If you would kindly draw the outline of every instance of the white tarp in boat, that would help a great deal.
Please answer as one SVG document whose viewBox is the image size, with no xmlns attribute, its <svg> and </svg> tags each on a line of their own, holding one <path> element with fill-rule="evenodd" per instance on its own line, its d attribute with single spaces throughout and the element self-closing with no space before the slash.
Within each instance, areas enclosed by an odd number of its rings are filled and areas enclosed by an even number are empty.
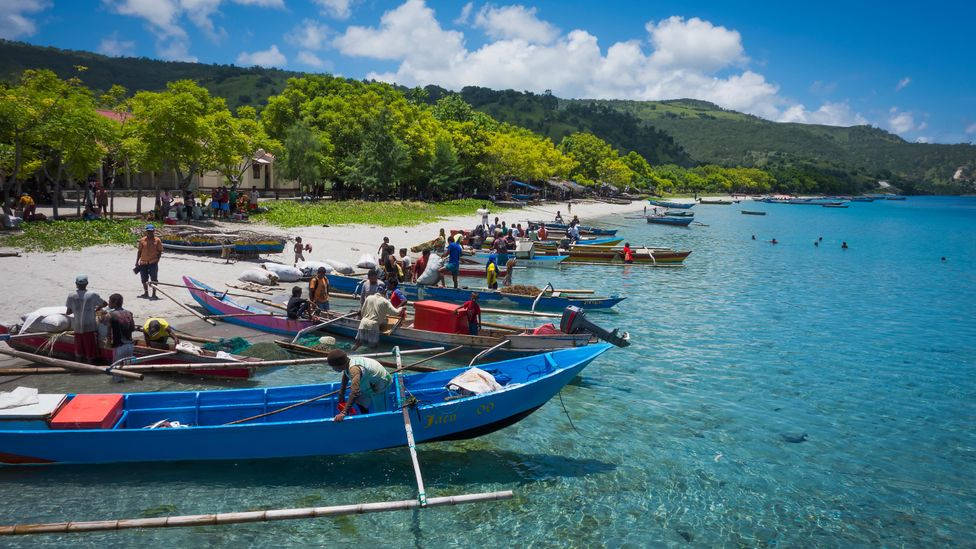
<svg viewBox="0 0 976 549">
<path fill-rule="evenodd" d="M 493 376 L 487 372 L 475 367 L 473 367 L 450 380 L 446 387 L 450 390 L 463 392 L 469 394 L 484 394 L 502 389 Z"/>
<path fill-rule="evenodd" d="M 15 408 L 37 404 L 39 402 L 38 395 L 38 390 L 35 388 L 21 387 L 19 386 L 12 391 L 6 392 L 0 392 L 0 409 Z"/>
<path fill-rule="evenodd" d="M 54 307 L 44 307 L 36 310 L 23 317 L 22 327 L 19 333 L 54 333 L 66 331 L 70 329 L 70 319 L 66 315 L 66 307 L 62 306 L 56 306 Z"/>
</svg>

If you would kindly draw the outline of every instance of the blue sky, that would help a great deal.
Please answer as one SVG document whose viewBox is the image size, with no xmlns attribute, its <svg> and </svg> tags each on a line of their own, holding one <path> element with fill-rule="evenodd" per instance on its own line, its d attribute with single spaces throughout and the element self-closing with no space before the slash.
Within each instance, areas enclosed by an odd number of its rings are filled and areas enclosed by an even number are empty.
<svg viewBox="0 0 976 549">
<path fill-rule="evenodd" d="M 755 1 L 746 3 L 583 1 L 538 0 L 521 4 L 425 0 L 0 0 L 0 37 L 65 48 L 211 63 L 257 64 L 311 72 L 330 72 L 356 78 L 370 77 L 411 85 L 434 83 L 454 89 L 470 85 L 538 91 L 550 89 L 558 96 L 645 99 L 694 97 L 773 120 L 846 125 L 868 123 L 896 133 L 907 140 L 951 143 L 976 142 L 976 43 L 968 29 L 976 16 L 976 3 L 822 2 L 809 4 Z"/>
</svg>

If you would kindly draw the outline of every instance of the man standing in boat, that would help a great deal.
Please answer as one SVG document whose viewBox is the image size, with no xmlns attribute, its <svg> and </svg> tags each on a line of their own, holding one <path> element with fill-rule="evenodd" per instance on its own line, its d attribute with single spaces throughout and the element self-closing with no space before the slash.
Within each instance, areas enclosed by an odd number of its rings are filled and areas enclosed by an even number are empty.
<svg viewBox="0 0 976 549">
<path fill-rule="evenodd" d="M 319 311 L 330 311 L 329 296 L 329 282 L 326 273 L 325 267 L 320 266 L 317 270 L 317 274 L 309 282 L 309 309 L 313 315 Z"/>
<path fill-rule="evenodd" d="M 135 328 L 132 312 L 123 309 L 123 297 L 117 293 L 111 295 L 108 302 L 109 312 L 104 321 L 108 324 L 109 332 L 109 345 L 113 351 L 112 362 L 113 364 L 123 359 L 132 357 L 134 353 L 134 346 L 132 335 Z"/>
<path fill-rule="evenodd" d="M 75 280 L 76 286 L 76 292 L 69 295 L 66 301 L 66 315 L 72 315 L 71 326 L 74 333 L 75 355 L 78 362 L 93 363 L 99 358 L 98 340 L 97 336 L 98 325 L 95 312 L 108 305 L 97 293 L 87 291 L 88 279 L 87 275 L 78 275 Z"/>
<path fill-rule="evenodd" d="M 367 296 L 361 310 L 361 318 L 352 350 L 357 350 L 362 344 L 372 348 L 377 345 L 379 341 L 380 330 L 387 323 L 387 319 L 392 316 L 399 316 L 402 320 L 406 315 L 406 307 L 396 308 L 385 296 L 385 291 Z"/>
<path fill-rule="evenodd" d="M 149 293 L 149 283 L 150 279 L 154 283 L 158 281 L 158 263 L 163 252 L 162 240 L 155 236 L 154 227 L 153 223 L 145 226 L 145 236 L 140 239 L 138 244 L 136 265 L 134 271 L 140 274 L 141 280 L 145 292 L 138 297 L 145 298 L 150 298 Z M 154 285 L 151 299 L 158 299 L 156 293 L 156 288 Z"/>
<path fill-rule="evenodd" d="M 327 359 L 328 364 L 334 371 L 342 373 L 339 395 L 339 402 L 344 404 L 337 415 L 332 418 L 336 421 L 342 421 L 348 414 L 348 408 L 353 405 L 359 406 L 359 413 L 372 413 L 385 411 L 385 393 L 392 381 L 392 376 L 379 362 L 371 358 L 361 357 L 350 358 L 344 351 L 336 349 L 329 352 Z M 345 393 L 349 386 L 349 397 L 345 400 Z"/>
</svg>

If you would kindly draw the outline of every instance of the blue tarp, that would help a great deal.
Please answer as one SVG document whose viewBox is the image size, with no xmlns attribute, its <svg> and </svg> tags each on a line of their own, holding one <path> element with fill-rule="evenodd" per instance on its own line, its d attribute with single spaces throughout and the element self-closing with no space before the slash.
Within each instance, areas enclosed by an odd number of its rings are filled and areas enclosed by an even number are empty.
<svg viewBox="0 0 976 549">
<path fill-rule="evenodd" d="M 518 181 L 513 180 L 510 184 L 517 186 L 532 190 L 533 191 L 538 191 L 541 189 L 540 188 L 533 186 L 529 184 Z"/>
</svg>

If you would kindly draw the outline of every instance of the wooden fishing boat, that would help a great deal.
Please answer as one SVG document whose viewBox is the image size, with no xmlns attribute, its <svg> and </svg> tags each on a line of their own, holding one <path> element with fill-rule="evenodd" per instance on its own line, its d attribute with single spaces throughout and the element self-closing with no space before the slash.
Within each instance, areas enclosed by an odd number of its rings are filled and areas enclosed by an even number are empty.
<svg viewBox="0 0 976 549">
<path fill-rule="evenodd" d="M 648 202 L 652 205 L 665 208 L 686 209 L 692 208 L 696 204 L 693 202 L 681 202 L 661 200 L 649 199 Z"/>
<path fill-rule="evenodd" d="M 580 297 L 573 295 L 564 295 L 557 292 L 548 292 L 541 296 L 535 296 L 507 293 L 502 290 L 490 290 L 482 288 L 458 288 L 425 286 L 403 283 L 398 286 L 410 301 L 433 300 L 451 303 L 462 303 L 468 300 L 472 293 L 477 293 L 482 307 L 495 307 L 560 312 L 572 305 L 586 310 L 611 308 L 626 298 L 613 295 L 609 297 Z M 356 288 L 362 280 L 342 275 L 328 274 L 330 286 L 335 292 L 354 293 Z M 569 256 L 559 256 L 560 261 L 567 260 Z"/>
<path fill-rule="evenodd" d="M 625 265 L 623 258 L 623 247 L 608 248 L 602 247 L 588 247 L 582 246 L 571 249 L 566 262 L 570 264 L 602 264 Z M 659 266 L 673 266 L 682 264 L 691 252 L 687 251 L 679 251 L 667 248 L 658 248 L 638 247 L 631 250 L 634 260 L 632 264 Z"/>
<path fill-rule="evenodd" d="M 848 204 L 838 203 L 826 203 L 821 205 L 823 206 L 821 207 L 828 208 L 848 208 L 849 206 Z"/>
<path fill-rule="evenodd" d="M 564 251 L 560 251 L 559 241 L 551 240 L 539 241 L 533 242 L 533 251 L 537 254 L 554 256 L 565 255 Z M 593 239 L 581 239 L 575 243 L 569 244 L 570 248 L 574 246 L 582 245 L 593 246 L 602 246 L 609 247 L 616 246 L 623 242 L 623 238 L 615 238 Z"/>
<path fill-rule="evenodd" d="M 703 205 L 731 205 L 736 201 L 725 199 L 701 198 L 697 201 Z"/>
<path fill-rule="evenodd" d="M 650 215 L 646 217 L 647 223 L 654 224 L 662 224 L 678 226 L 689 226 L 694 220 L 694 216 L 670 216 L 666 215 L 652 216 Z"/>
<path fill-rule="evenodd" d="M 255 374 L 256 368 L 247 366 L 247 362 L 260 362 L 260 359 L 235 355 L 230 355 L 230 359 L 217 357 L 215 352 L 201 349 L 201 355 L 185 352 L 178 352 L 155 358 L 148 358 L 155 354 L 161 354 L 166 352 L 136 344 L 134 348 L 134 356 L 138 358 L 140 364 L 189 364 L 224 363 L 237 360 L 242 363 L 241 368 L 207 370 L 203 369 L 176 373 L 207 377 L 241 379 L 249 379 Z M 13 349 L 24 352 L 68 360 L 75 360 L 73 335 L 69 333 L 60 334 L 38 333 L 34 335 L 26 335 L 10 338 L 6 343 Z M 106 364 L 112 363 L 112 350 L 108 348 L 99 348 L 99 355 Z M 0 335 L 17 335 L 11 327 L 0 325 Z"/>
<path fill-rule="evenodd" d="M 434 345 L 454 347 L 461 346 L 471 351 L 484 351 L 509 340 L 502 352 L 521 355 L 583 346 L 597 342 L 596 337 L 589 333 L 570 334 L 548 327 L 518 331 L 484 328 L 476 335 L 467 334 L 467 323 L 459 320 L 457 305 L 433 301 L 416 301 L 413 319 L 391 330 L 381 331 L 379 340 L 384 344 L 412 347 L 428 348 Z M 194 300 L 214 315 L 239 315 L 223 317 L 224 321 L 262 331 L 291 336 L 331 321 L 318 330 L 343 337 L 354 338 L 360 323 L 358 315 L 345 317 L 340 313 L 327 313 L 320 315 L 321 321 L 301 320 L 290 320 L 282 316 L 273 316 L 260 307 L 240 304 L 223 293 L 189 277 L 184 277 L 184 281 Z"/>
<path fill-rule="evenodd" d="M 613 236 L 617 234 L 617 229 L 608 229 L 590 226 L 579 225 L 580 235 L 607 236 Z M 565 232 L 569 229 L 569 225 L 564 223 L 536 221 L 528 221 L 529 230 L 537 230 L 543 223 L 548 230 L 559 231 Z"/>
<path fill-rule="evenodd" d="M 157 235 L 162 242 L 164 249 L 179 251 L 202 252 L 220 252 L 227 247 L 234 253 L 248 255 L 272 253 L 282 253 L 287 239 L 250 231 L 220 232 L 199 227 L 182 225 L 184 226 L 160 226 Z"/>
<path fill-rule="evenodd" d="M 509 256 L 516 258 L 518 267 L 549 268 L 558 268 L 565 259 L 566 255 L 544 255 L 533 252 L 524 255 L 512 251 Z M 462 256 L 462 264 L 483 265 L 487 265 L 488 259 L 491 253 L 485 252 L 477 252 L 472 255 L 468 255 Z"/>
<path fill-rule="evenodd" d="M 765 216 L 767 212 L 761 211 L 760 211 L 741 210 L 741 214 L 748 215 L 752 215 Z"/>
<path fill-rule="evenodd" d="M 16 408 L 4 415 L 11 420 L 0 419 L 0 464 L 84 464 L 126 462 L 157 462 L 191 460 L 233 460 L 347 454 L 407 445 L 402 407 L 410 407 L 414 423 L 413 436 L 418 443 L 473 438 L 513 425 L 545 404 L 597 357 L 611 348 L 607 343 L 479 365 L 481 369 L 493 375 L 501 389 L 468 397 L 445 387 L 468 367 L 403 376 L 398 372 L 383 397 L 386 409 L 351 415 L 341 422 L 332 420 L 338 412 L 338 383 L 231 390 L 139 393 L 112 395 L 54 395 L 50 409 L 16 417 Z M 94 426 L 77 428 L 57 419 L 66 412 L 75 398 L 90 403 L 103 421 Z M 248 420 L 254 416 L 289 407 L 286 411 Z M 402 382 L 410 401 L 403 399 L 397 385 Z M 172 427 L 149 428 L 160 424 Z"/>
<path fill-rule="evenodd" d="M 853 202 L 873 202 L 875 199 L 871 197 L 866 196 L 863 196 L 859 197 L 852 197 L 850 200 Z"/>
</svg>

